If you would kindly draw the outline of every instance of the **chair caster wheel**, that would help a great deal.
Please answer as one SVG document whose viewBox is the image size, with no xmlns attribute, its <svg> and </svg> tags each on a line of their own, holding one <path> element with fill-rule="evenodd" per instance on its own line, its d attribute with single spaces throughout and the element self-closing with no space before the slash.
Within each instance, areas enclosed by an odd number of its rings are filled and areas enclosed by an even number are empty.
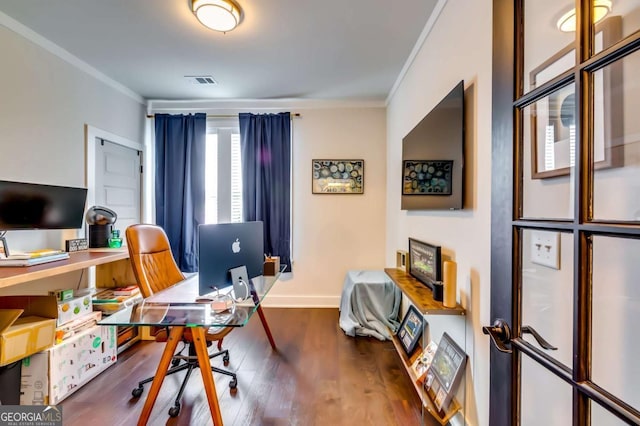
<svg viewBox="0 0 640 426">
<path fill-rule="evenodd" d="M 229 384 L 229 388 L 231 389 L 235 389 L 237 386 L 237 378 L 234 378 Z"/>
<path fill-rule="evenodd" d="M 173 361 L 172 359 L 171 365 L 174 367 L 178 366 L 180 362 L 180 359 L 174 359 Z"/>
<path fill-rule="evenodd" d="M 181 408 L 180 404 L 176 404 L 175 406 L 169 409 L 168 413 L 170 417 L 177 417 L 179 414 Z"/>
<path fill-rule="evenodd" d="M 133 389 L 131 393 L 133 397 L 137 398 L 141 396 L 143 392 L 143 388 L 144 387 L 140 386 L 137 388 Z"/>
</svg>

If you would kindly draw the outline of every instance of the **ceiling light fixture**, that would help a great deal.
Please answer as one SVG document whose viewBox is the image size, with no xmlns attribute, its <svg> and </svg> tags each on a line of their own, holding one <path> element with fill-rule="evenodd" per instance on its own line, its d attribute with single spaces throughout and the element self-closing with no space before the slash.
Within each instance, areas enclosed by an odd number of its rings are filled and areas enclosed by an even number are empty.
<svg viewBox="0 0 640 426">
<path fill-rule="evenodd" d="M 192 0 L 192 8 L 193 12 L 199 21 L 205 26 L 215 31 L 226 32 L 233 30 L 239 24 L 242 17 L 242 12 L 238 4 L 231 0 Z"/>
<path fill-rule="evenodd" d="M 593 7 L 593 20 L 595 24 L 600 21 L 611 11 L 612 5 L 612 0 L 594 0 Z M 576 28 L 576 12 L 574 8 L 565 13 L 558 21 L 557 24 L 558 29 L 564 32 L 573 32 Z"/>
</svg>

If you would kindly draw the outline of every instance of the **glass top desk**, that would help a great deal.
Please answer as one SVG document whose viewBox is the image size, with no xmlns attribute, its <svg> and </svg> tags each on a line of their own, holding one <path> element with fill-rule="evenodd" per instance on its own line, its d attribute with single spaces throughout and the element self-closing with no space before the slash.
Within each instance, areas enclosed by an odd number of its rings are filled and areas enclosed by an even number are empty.
<svg viewBox="0 0 640 426">
<path fill-rule="evenodd" d="M 178 344 L 182 340 L 186 329 L 190 331 L 197 357 L 214 425 L 223 425 L 207 348 L 206 333 L 210 327 L 241 327 L 247 324 L 254 312 L 258 313 L 270 344 L 275 351 L 276 346 L 260 304 L 279 278 L 282 271 L 274 276 L 262 276 L 251 279 L 248 286 L 250 295 L 246 300 L 235 304 L 235 308 L 223 313 L 216 313 L 209 302 L 195 302 L 198 295 L 198 276 L 194 275 L 145 299 L 139 304 L 125 308 L 102 319 L 99 325 L 132 326 L 152 326 L 169 327 L 170 332 L 154 378 L 138 421 L 138 425 L 146 425 Z"/>
</svg>

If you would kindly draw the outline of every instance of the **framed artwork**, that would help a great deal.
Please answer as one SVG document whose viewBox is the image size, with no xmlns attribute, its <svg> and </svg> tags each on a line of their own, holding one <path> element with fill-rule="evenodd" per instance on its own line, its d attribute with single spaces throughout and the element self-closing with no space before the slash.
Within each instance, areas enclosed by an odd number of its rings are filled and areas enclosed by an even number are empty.
<svg viewBox="0 0 640 426">
<path fill-rule="evenodd" d="M 402 195 L 451 195 L 452 191 L 452 182 L 453 160 L 403 160 L 403 169 Z"/>
<path fill-rule="evenodd" d="M 417 309 L 411 304 L 397 332 L 397 336 L 403 348 L 408 356 L 411 356 L 422 334 L 423 326 L 425 323 L 423 317 Z"/>
<path fill-rule="evenodd" d="M 532 163 L 531 178 L 538 179 L 568 175 L 575 162 L 576 127 L 575 112 L 575 85 L 571 84 L 555 91 L 531 105 L 531 159 Z M 622 144 L 614 153 L 611 149 L 611 142 L 622 127 L 622 101 L 620 87 L 622 76 L 621 63 L 617 62 L 596 71 L 593 76 L 595 93 L 593 117 L 594 117 L 593 158 L 595 169 L 621 166 L 622 152 Z M 558 52 L 539 66 L 531 71 L 530 76 L 531 90 L 561 74 L 573 66 L 575 61 L 575 50 L 573 42 Z M 613 16 L 597 25 L 595 39 L 597 49 L 601 50 L 621 38 L 621 24 L 619 16 Z"/>
<path fill-rule="evenodd" d="M 428 390 L 429 395 L 439 411 L 446 408 L 449 404 L 456 392 L 464 372 L 467 358 L 466 354 L 445 331 L 440 341 L 425 379 L 425 386 Z"/>
<path fill-rule="evenodd" d="M 312 194 L 364 194 L 364 160 L 344 160 L 314 159 L 312 162 Z"/>
<path fill-rule="evenodd" d="M 414 374 L 418 383 L 424 383 L 428 370 L 431 364 L 437 350 L 438 345 L 435 342 L 431 341 L 415 360 L 411 367 Z"/>
<path fill-rule="evenodd" d="M 433 290 L 433 283 L 437 281 L 441 281 L 441 247 L 432 245 L 409 237 L 409 274 Z"/>
</svg>

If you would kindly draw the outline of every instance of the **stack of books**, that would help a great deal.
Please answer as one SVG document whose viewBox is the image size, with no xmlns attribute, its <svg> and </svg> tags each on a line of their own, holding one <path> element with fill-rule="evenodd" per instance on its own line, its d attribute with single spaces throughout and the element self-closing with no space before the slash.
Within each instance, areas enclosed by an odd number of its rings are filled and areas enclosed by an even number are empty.
<svg viewBox="0 0 640 426">
<path fill-rule="evenodd" d="M 67 259 L 69 258 L 69 254 L 61 250 L 47 249 L 42 249 L 28 252 L 13 252 L 7 257 L 0 258 L 0 266 L 13 267 L 33 266 L 44 263 Z"/>
<path fill-rule="evenodd" d="M 122 288 L 99 288 L 97 293 L 93 295 L 92 301 L 94 310 L 98 310 L 108 315 L 137 303 L 143 299 L 137 286 L 129 286 Z M 130 294 L 121 294 L 126 292 Z M 116 292 L 120 294 L 116 296 Z"/>
<path fill-rule="evenodd" d="M 130 286 L 113 288 L 113 295 L 116 296 L 132 296 L 137 294 L 140 293 L 139 287 L 136 285 L 132 285 Z"/>
</svg>

